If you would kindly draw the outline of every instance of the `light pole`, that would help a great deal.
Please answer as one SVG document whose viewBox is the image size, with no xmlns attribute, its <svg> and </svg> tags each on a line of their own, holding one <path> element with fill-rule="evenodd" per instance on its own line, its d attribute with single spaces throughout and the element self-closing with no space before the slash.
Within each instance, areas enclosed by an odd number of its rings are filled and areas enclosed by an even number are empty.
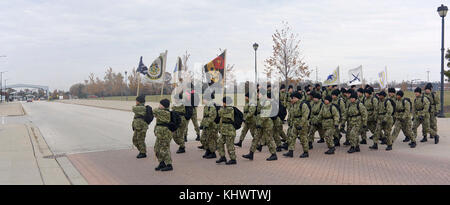
<svg viewBox="0 0 450 205">
<path fill-rule="evenodd" d="M 255 51 L 255 87 L 257 84 L 257 50 L 259 46 L 256 42 L 255 44 L 254 42 L 253 47 Z"/>
<path fill-rule="evenodd" d="M 441 51 L 441 90 L 440 94 L 441 100 L 441 109 L 439 114 L 438 117 L 445 117 L 444 114 L 444 50 L 444 19 L 446 15 L 448 10 L 447 6 L 444 6 L 442 3 L 440 7 L 438 7 L 437 11 L 442 19 L 442 32 Z"/>
<path fill-rule="evenodd" d="M 7 80 L 10 80 L 8 79 L 4 79 L 5 94 L 5 102 L 8 102 L 9 100 L 8 101 L 9 95 L 7 95 L 7 82 L 6 84 Z"/>
<path fill-rule="evenodd" d="M 127 89 L 128 91 L 127 77 L 127 71 L 125 71 L 125 77 L 126 91 L 125 93 L 126 97 L 126 102 L 128 99 L 128 94 Z"/>
<path fill-rule="evenodd" d="M 1 71 L 0 74 L 0 102 L 3 102 L 3 87 L 2 80 L 3 82 L 2 77 L 3 73 L 9 72 L 7 71 Z"/>
</svg>

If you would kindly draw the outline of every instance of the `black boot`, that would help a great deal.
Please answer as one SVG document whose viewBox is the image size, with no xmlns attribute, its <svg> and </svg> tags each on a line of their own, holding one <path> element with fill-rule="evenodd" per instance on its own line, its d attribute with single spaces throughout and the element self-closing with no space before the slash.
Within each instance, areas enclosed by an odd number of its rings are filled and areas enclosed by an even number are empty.
<svg viewBox="0 0 450 205">
<path fill-rule="evenodd" d="M 237 163 L 236 160 L 230 160 L 225 163 L 227 165 L 232 165 Z"/>
<path fill-rule="evenodd" d="M 195 140 L 198 141 L 200 141 L 200 135 L 198 133 L 197 136 Z"/>
<path fill-rule="evenodd" d="M 258 145 L 256 149 L 260 152 L 262 151 L 262 145 Z"/>
<path fill-rule="evenodd" d="M 416 147 L 416 143 L 414 142 L 412 142 L 408 145 L 410 145 L 410 148 L 415 148 Z"/>
<path fill-rule="evenodd" d="M 179 148 L 176 153 L 178 154 L 183 153 L 185 153 L 185 148 L 183 147 L 179 147 Z"/>
<path fill-rule="evenodd" d="M 140 153 L 135 157 L 139 159 L 142 158 L 146 158 L 147 157 L 146 153 Z"/>
<path fill-rule="evenodd" d="M 351 146 L 349 150 L 347 152 L 350 154 L 356 152 L 355 147 Z"/>
<path fill-rule="evenodd" d="M 293 155 L 293 150 L 290 150 L 286 153 L 282 155 L 286 157 L 291 157 L 292 159 Z"/>
<path fill-rule="evenodd" d="M 386 151 L 388 151 L 392 150 L 392 145 L 388 145 L 386 149 Z"/>
<path fill-rule="evenodd" d="M 282 146 L 283 149 L 288 150 L 288 145 L 289 147 L 288 143 L 285 142 Z"/>
<path fill-rule="evenodd" d="M 380 144 L 384 145 L 387 144 L 387 139 L 386 138 L 382 138 L 382 139 Z"/>
<path fill-rule="evenodd" d="M 204 149 L 204 146 L 202 145 L 197 147 L 200 149 Z"/>
<path fill-rule="evenodd" d="M 220 157 L 222 158 L 218 158 L 220 159 L 216 161 L 216 163 L 227 162 L 226 158 L 224 157 Z"/>
<path fill-rule="evenodd" d="M 279 152 L 283 151 L 282 150 L 282 148 L 283 147 L 280 146 L 276 147 L 276 151 Z"/>
<path fill-rule="evenodd" d="M 250 160 L 253 160 L 253 157 L 254 153 L 250 151 L 249 154 L 245 155 L 242 155 L 243 158 L 246 158 Z"/>
<path fill-rule="evenodd" d="M 160 161 L 160 163 L 155 169 L 155 171 L 159 171 L 160 170 L 166 166 L 163 160 L 161 163 Z"/>
<path fill-rule="evenodd" d="M 308 158 L 309 156 L 308 152 L 304 152 L 301 156 L 300 154 L 300 158 Z"/>
<path fill-rule="evenodd" d="M 210 149 L 208 149 L 204 152 L 206 153 L 201 157 L 205 158 L 212 153 L 208 150 Z"/>
<path fill-rule="evenodd" d="M 335 147 L 330 147 L 332 148 L 328 148 L 330 149 L 326 151 L 325 154 L 330 155 L 335 154 Z"/>
<path fill-rule="evenodd" d="M 419 142 L 427 142 L 427 136 L 424 136 L 422 140 Z"/>
<path fill-rule="evenodd" d="M 367 144 L 367 143 L 366 139 L 362 139 L 364 140 L 361 140 L 360 144 Z"/>
<path fill-rule="evenodd" d="M 356 153 L 357 152 L 360 152 L 360 148 L 358 144 L 355 148 Z"/>
<path fill-rule="evenodd" d="M 188 135 L 184 136 L 184 141 L 187 142 L 187 136 Z"/>
<path fill-rule="evenodd" d="M 434 138 L 435 144 L 438 144 L 439 142 L 439 135 L 436 135 Z"/>
<path fill-rule="evenodd" d="M 351 144 L 350 143 L 347 139 L 343 144 L 343 145 L 347 146 Z"/>
<path fill-rule="evenodd" d="M 168 165 L 162 168 L 161 167 L 161 171 L 172 171 L 173 169 L 172 165 L 170 164 L 168 164 Z"/>
<path fill-rule="evenodd" d="M 215 152 L 210 152 L 210 153 L 207 157 L 206 155 L 206 159 L 212 159 L 217 157 Z"/>
<path fill-rule="evenodd" d="M 377 143 L 374 143 L 373 145 L 369 147 L 370 149 L 377 150 L 378 148 L 378 147 Z"/>
<path fill-rule="evenodd" d="M 234 146 L 242 147 L 242 140 L 241 140 L 233 145 L 236 145 Z"/>
<path fill-rule="evenodd" d="M 313 149 L 313 143 L 311 142 L 308 143 L 309 147 L 309 150 Z"/>
<path fill-rule="evenodd" d="M 410 137 L 408 136 L 407 135 L 403 141 L 404 142 L 409 142 L 410 141 Z"/>
<path fill-rule="evenodd" d="M 339 147 L 340 145 L 340 140 L 338 138 L 334 138 L 334 143 L 335 147 Z"/>
<path fill-rule="evenodd" d="M 324 138 L 320 138 L 317 142 L 318 143 L 324 143 L 324 141 L 325 143 Z"/>
<path fill-rule="evenodd" d="M 277 155 L 276 154 L 272 154 L 269 158 L 265 159 L 268 161 L 272 161 L 277 160 Z"/>
</svg>

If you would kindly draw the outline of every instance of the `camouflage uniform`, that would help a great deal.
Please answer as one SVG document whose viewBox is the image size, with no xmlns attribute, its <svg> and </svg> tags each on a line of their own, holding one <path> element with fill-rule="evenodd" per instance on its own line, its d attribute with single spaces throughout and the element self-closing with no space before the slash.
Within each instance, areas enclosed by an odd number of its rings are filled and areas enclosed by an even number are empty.
<svg viewBox="0 0 450 205">
<path fill-rule="evenodd" d="M 324 104 L 323 105 L 320 111 L 318 116 L 318 120 L 322 122 L 322 127 L 324 134 L 326 143 L 327 143 L 328 148 L 330 148 L 334 147 L 334 141 L 333 141 L 335 130 L 336 132 L 335 127 L 339 126 L 339 112 L 337 108 L 330 103 L 328 105 Z"/>
<path fill-rule="evenodd" d="M 205 149 L 210 151 L 211 152 L 215 152 L 217 148 L 217 133 L 218 135 L 217 124 L 213 121 L 217 118 L 217 113 L 215 105 L 213 101 L 211 101 L 204 107 L 203 114 L 203 118 L 201 122 L 201 126 L 203 127 L 203 130 L 201 134 L 200 140 Z"/>
<path fill-rule="evenodd" d="M 220 134 L 217 142 L 218 150 L 220 157 L 225 157 L 225 144 L 226 144 L 229 156 L 231 160 L 236 160 L 236 157 L 234 143 L 234 139 L 236 135 L 236 131 L 232 123 L 233 123 L 234 119 L 234 111 L 233 107 L 221 107 L 218 114 L 220 118 L 219 129 Z"/>
<path fill-rule="evenodd" d="M 392 130 L 393 122 L 393 114 L 394 110 L 393 106 L 390 102 L 386 102 L 387 98 L 386 97 L 382 100 L 380 100 L 378 104 L 377 125 L 374 137 L 373 138 L 374 143 L 378 143 L 379 138 L 381 137 L 385 137 L 386 139 L 390 139 L 390 135 Z M 386 103 L 386 108 L 385 105 L 385 101 Z M 384 136 L 383 134 L 384 131 Z"/>
<path fill-rule="evenodd" d="M 191 120 L 194 126 L 195 131 L 198 136 L 200 136 L 200 132 L 197 116 L 197 107 L 192 106 L 194 107 L 192 107 L 193 111 L 190 121 Z M 189 121 L 186 122 L 186 127 L 185 131 L 184 136 L 187 136 L 188 131 L 188 127 Z"/>
<path fill-rule="evenodd" d="M 396 108 L 395 117 L 396 121 L 394 125 L 394 129 L 391 135 L 390 139 L 388 139 L 387 144 L 388 145 L 392 145 L 395 141 L 398 136 L 400 132 L 400 130 L 402 130 L 405 136 L 410 138 L 412 142 L 416 142 L 416 138 L 414 136 L 413 137 L 411 123 L 412 125 L 411 118 L 411 110 L 412 104 L 410 104 L 403 96 L 401 99 L 396 101 Z M 403 107 L 403 101 L 405 105 Z"/>
<path fill-rule="evenodd" d="M 310 120 L 311 124 L 308 138 L 309 142 L 313 142 L 314 140 L 315 133 L 318 131 L 321 139 L 324 138 L 324 131 L 320 118 L 320 112 L 324 104 L 319 100 L 318 102 L 312 101 L 311 106 L 311 115 Z"/>
<path fill-rule="evenodd" d="M 256 137 L 253 138 L 252 143 L 250 150 L 251 152 L 255 152 L 257 146 L 259 142 L 268 146 L 269 150 L 272 154 L 276 153 L 276 146 L 273 137 L 273 122 L 271 118 L 270 117 L 270 112 L 272 108 L 270 99 L 265 98 L 263 98 L 259 100 L 260 104 L 257 108 L 257 115 L 255 120 L 256 124 L 257 128 L 258 127 Z"/>
<path fill-rule="evenodd" d="M 248 131 L 250 130 L 250 132 L 253 138 L 255 138 L 256 133 L 255 114 L 256 110 L 256 106 L 255 105 L 250 103 L 246 103 L 244 107 L 244 126 L 241 132 L 240 138 L 240 142 L 244 140 L 246 136 Z"/>
<path fill-rule="evenodd" d="M 427 97 L 421 96 L 415 98 L 414 102 L 413 111 L 413 121 L 414 119 L 413 126 L 413 134 L 414 138 L 417 138 L 417 129 L 422 123 L 422 130 L 423 136 L 426 136 L 428 132 L 429 134 L 430 132 L 430 102 Z"/>
<path fill-rule="evenodd" d="M 292 152 L 295 148 L 296 137 L 300 137 L 300 141 L 302 145 L 304 153 L 309 151 L 308 137 L 309 127 L 309 121 L 308 116 L 309 118 L 310 111 L 306 103 L 303 103 L 299 100 L 294 104 L 290 110 L 289 114 L 289 118 L 288 122 L 290 127 L 291 127 L 290 131 L 290 135 L 288 144 L 289 144 L 288 150 L 292 150 Z M 296 129 L 300 126 L 301 126 L 301 130 Z M 303 106 L 300 108 L 301 104 Z"/>
<path fill-rule="evenodd" d="M 324 98 L 329 95 L 330 96 L 331 96 L 332 90 L 327 88 L 323 93 L 322 91 L 322 99 L 326 99 Z"/>
<path fill-rule="evenodd" d="M 349 99 L 348 103 L 349 102 L 348 106 L 346 110 L 347 130 L 347 138 L 349 141 L 351 146 L 354 147 L 359 146 L 359 135 L 363 126 L 367 126 L 367 116 L 368 118 L 366 107 L 358 100 L 352 103 Z M 358 104 L 359 106 L 359 111 L 358 108 Z"/>
<path fill-rule="evenodd" d="M 146 108 L 143 103 L 139 103 L 138 105 L 132 107 L 132 110 L 134 114 L 134 118 L 132 122 L 132 127 L 134 131 L 133 137 L 132 140 L 133 144 L 139 151 L 141 153 L 145 154 L 147 150 L 146 149 L 145 139 L 146 137 L 146 133 L 148 129 L 148 124 L 144 121 L 143 117 L 145 116 L 146 112 Z"/>
<path fill-rule="evenodd" d="M 361 134 L 361 138 L 363 139 L 367 139 L 367 131 L 371 130 L 372 135 L 376 133 L 375 132 L 377 124 L 378 104 L 378 99 L 372 96 L 370 96 L 365 98 L 364 97 L 363 103 L 368 113 L 367 128 L 362 130 Z"/>
<path fill-rule="evenodd" d="M 287 138 L 286 134 L 284 133 L 282 120 L 278 117 L 277 116 L 275 120 L 273 120 L 273 138 L 277 147 L 281 146 L 282 143 L 281 140 L 282 139 L 286 140 Z"/>
<path fill-rule="evenodd" d="M 180 146 L 180 148 L 184 148 L 185 146 L 184 136 L 185 130 L 187 126 L 187 121 L 185 117 L 186 111 L 185 112 L 185 107 L 183 103 L 179 101 L 175 101 L 175 103 L 172 108 L 172 112 L 173 111 L 180 115 L 181 121 L 179 128 L 174 132 L 174 134 L 173 138 L 176 144 Z"/>
<path fill-rule="evenodd" d="M 343 98 L 339 97 L 338 97 L 334 99 L 333 99 L 331 103 L 335 105 L 339 108 L 340 108 L 341 114 L 341 118 L 339 124 L 342 130 L 345 126 L 346 118 L 345 119 L 346 109 L 346 102 Z M 340 134 L 340 128 L 338 127 L 339 128 L 335 128 L 334 137 L 336 139 L 340 140 L 341 135 Z M 347 140 L 347 135 L 346 138 Z"/>
<path fill-rule="evenodd" d="M 440 112 L 440 108 L 439 104 L 440 104 L 439 100 L 440 100 L 439 96 L 434 93 L 435 92 L 428 94 L 425 92 L 424 91 L 424 96 L 428 97 L 428 98 L 430 102 L 431 109 L 430 116 L 430 135 L 433 137 L 437 135 L 437 122 L 436 115 Z"/>
<path fill-rule="evenodd" d="M 170 143 L 172 139 L 173 133 L 168 129 L 168 125 L 170 121 L 170 111 L 167 109 L 160 109 L 158 108 L 152 111 L 156 119 L 156 125 L 154 131 L 154 133 L 156 137 L 156 139 L 154 147 L 155 154 L 157 158 L 160 163 L 163 162 L 167 165 L 172 163 L 170 151 Z"/>
</svg>

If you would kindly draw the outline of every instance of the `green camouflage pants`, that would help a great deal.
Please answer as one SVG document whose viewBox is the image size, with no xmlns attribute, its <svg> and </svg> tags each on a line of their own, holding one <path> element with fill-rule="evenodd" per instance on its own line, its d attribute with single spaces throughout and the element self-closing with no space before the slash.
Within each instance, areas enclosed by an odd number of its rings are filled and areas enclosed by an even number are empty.
<svg viewBox="0 0 450 205">
<path fill-rule="evenodd" d="M 156 139 L 154 147 L 155 154 L 158 160 L 158 162 L 163 162 L 167 165 L 168 164 L 172 164 L 170 149 L 170 143 L 172 139 L 172 137 L 173 133 L 166 127 L 158 126 L 155 129 L 154 134 L 155 132 Z"/>
<path fill-rule="evenodd" d="M 347 136 L 346 134 L 347 139 L 352 147 L 360 146 L 359 145 L 359 136 L 361 132 L 361 123 L 359 119 L 359 121 L 355 121 L 351 120 L 347 125 Z"/>
<path fill-rule="evenodd" d="M 217 149 L 217 136 L 218 134 L 217 129 L 207 127 L 209 128 L 204 128 L 201 134 L 200 140 L 205 149 L 207 149 L 211 151 L 211 152 L 215 152 Z"/>
<path fill-rule="evenodd" d="M 335 127 L 333 126 L 325 126 L 321 129 L 323 129 L 323 135 L 325 140 L 328 147 L 329 148 L 335 147 L 334 146 L 334 140 L 333 142 L 334 137 Z"/>
<path fill-rule="evenodd" d="M 283 126 L 282 122 L 280 118 L 275 118 L 277 119 L 273 121 L 274 126 L 273 131 L 273 136 L 276 146 L 281 146 L 281 139 L 287 140 L 287 137 L 285 133 L 284 134 Z"/>
<path fill-rule="evenodd" d="M 309 128 L 307 125 L 300 130 L 298 130 L 294 127 L 293 126 L 290 130 L 290 136 L 288 142 L 288 150 L 292 150 L 292 152 L 295 148 L 295 145 L 297 137 L 300 137 L 300 142 L 302 146 L 304 152 L 308 152 L 309 150 L 309 146 L 308 141 L 309 143 L 308 136 Z"/>
<path fill-rule="evenodd" d="M 437 134 L 437 123 L 436 114 L 435 112 L 431 112 L 430 115 L 430 133 L 432 136 L 436 136 Z"/>
<path fill-rule="evenodd" d="M 318 126 L 315 126 L 314 125 L 310 126 L 310 128 L 308 138 L 309 142 L 314 142 L 315 133 L 318 132 L 321 139 L 324 138 L 324 134 L 325 132 L 323 128 L 322 129 L 322 125 Z M 333 126 L 332 129 L 335 129 Z M 335 135 L 331 136 L 333 138 L 334 136 Z"/>
<path fill-rule="evenodd" d="M 174 133 L 174 134 L 173 138 L 176 144 L 183 148 L 185 147 L 184 135 L 187 123 L 187 120 L 182 116 L 180 116 L 181 120 L 181 122 L 180 126 Z"/>
<path fill-rule="evenodd" d="M 419 120 L 419 118 L 418 116 L 414 117 L 413 128 L 412 130 L 413 132 L 414 137 L 417 138 L 417 129 L 421 124 L 422 126 L 422 132 L 423 136 L 427 136 L 428 132 L 429 133 L 433 136 L 435 136 L 435 133 L 432 133 L 432 132 L 430 128 L 430 118 L 429 114 L 425 114 L 427 115 L 423 116 L 423 120 Z"/>
<path fill-rule="evenodd" d="M 255 152 L 258 145 L 267 145 L 269 149 L 269 152 L 273 154 L 276 153 L 276 146 L 275 142 L 273 138 L 273 124 L 270 119 L 270 122 L 265 124 L 267 125 L 262 128 L 256 130 L 256 135 L 257 136 L 252 139 L 252 143 L 250 149 L 251 152 Z"/>
<path fill-rule="evenodd" d="M 373 136 L 373 141 L 374 143 L 378 143 L 378 141 L 380 138 L 381 137 L 388 139 L 390 138 L 390 135 L 392 131 L 393 121 L 393 119 L 392 118 L 388 119 L 385 125 L 382 124 L 382 120 L 379 118 L 377 121 L 377 125 L 374 137 Z"/>
<path fill-rule="evenodd" d="M 146 135 L 147 130 L 146 129 L 144 130 L 135 130 L 133 136 L 132 141 L 134 146 L 138 149 L 140 153 L 145 153 L 147 152 L 146 147 L 145 141 Z"/>
<path fill-rule="evenodd" d="M 362 129 L 361 134 L 361 139 L 366 139 L 367 141 L 367 132 L 369 131 L 374 135 L 376 130 L 376 126 L 377 122 L 375 121 L 367 121 L 367 127 L 366 129 L 360 128 Z"/>
<path fill-rule="evenodd" d="M 197 110 L 195 106 L 193 109 L 193 113 L 191 118 L 190 121 L 192 121 L 195 130 L 197 135 L 200 136 L 200 132 L 197 116 Z M 187 136 L 188 130 L 188 126 L 189 122 L 188 121 L 186 127 L 185 131 L 184 136 Z"/>
<path fill-rule="evenodd" d="M 225 135 L 221 134 L 219 136 L 218 135 L 217 146 L 220 158 L 221 157 L 225 157 L 225 145 L 226 145 L 229 156 L 231 160 L 236 160 L 235 148 L 234 145 L 235 135 Z"/>
<path fill-rule="evenodd" d="M 412 142 L 416 142 L 416 139 L 412 133 L 412 122 L 410 118 L 406 119 L 397 119 L 394 125 L 394 128 L 390 138 L 387 142 L 387 145 L 391 145 L 394 143 L 400 132 L 400 130 L 405 134 L 403 135 L 410 137 Z"/>
<path fill-rule="evenodd" d="M 241 134 L 239 140 L 242 141 L 244 140 L 248 132 L 249 130 L 253 138 L 255 137 L 256 133 L 256 129 L 254 124 L 246 123 L 244 123 L 244 126 L 241 132 Z"/>
</svg>

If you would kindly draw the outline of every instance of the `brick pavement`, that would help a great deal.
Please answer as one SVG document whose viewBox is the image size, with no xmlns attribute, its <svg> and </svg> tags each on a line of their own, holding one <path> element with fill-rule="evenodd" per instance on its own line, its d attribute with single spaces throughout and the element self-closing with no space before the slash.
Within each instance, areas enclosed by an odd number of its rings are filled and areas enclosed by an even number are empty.
<svg viewBox="0 0 450 205">
<path fill-rule="evenodd" d="M 153 170 L 158 164 L 151 148 L 149 145 L 149 157 L 145 159 L 136 159 L 137 150 L 121 150 L 75 154 L 67 156 L 70 160 L 90 184 L 211 184 L 224 185 L 235 184 L 239 185 L 290 184 L 365 184 L 374 185 L 391 184 L 395 185 L 432 184 L 450 184 L 450 156 L 446 154 L 423 154 L 432 150 L 448 150 L 449 143 L 446 137 L 441 137 L 441 143 L 437 145 L 430 142 L 424 144 L 420 142 L 416 149 L 410 149 L 406 143 L 402 143 L 403 137 L 399 137 L 394 147 L 394 151 L 386 152 L 383 145 L 378 151 L 370 151 L 367 145 L 361 145 L 361 153 L 347 154 L 348 147 L 342 147 L 338 148 L 335 155 L 329 156 L 322 153 L 326 151 L 326 144 L 314 144 L 314 149 L 310 151 L 310 158 L 306 159 L 297 158 L 301 153 L 298 143 L 294 158 L 285 158 L 281 155 L 286 151 L 278 153 L 278 161 L 268 162 L 264 159 L 270 155 L 266 146 L 261 153 L 257 152 L 253 161 L 245 160 L 240 156 L 248 152 L 250 139 L 245 140 L 242 148 L 237 147 L 236 152 L 238 156 L 238 164 L 233 166 L 223 165 L 217 165 L 213 159 L 207 160 L 202 158 L 203 151 L 197 149 L 198 142 L 187 142 L 187 154 L 174 154 L 177 148 L 175 144 L 171 144 L 172 157 L 174 164 L 174 172 L 157 172 Z"/>
</svg>

